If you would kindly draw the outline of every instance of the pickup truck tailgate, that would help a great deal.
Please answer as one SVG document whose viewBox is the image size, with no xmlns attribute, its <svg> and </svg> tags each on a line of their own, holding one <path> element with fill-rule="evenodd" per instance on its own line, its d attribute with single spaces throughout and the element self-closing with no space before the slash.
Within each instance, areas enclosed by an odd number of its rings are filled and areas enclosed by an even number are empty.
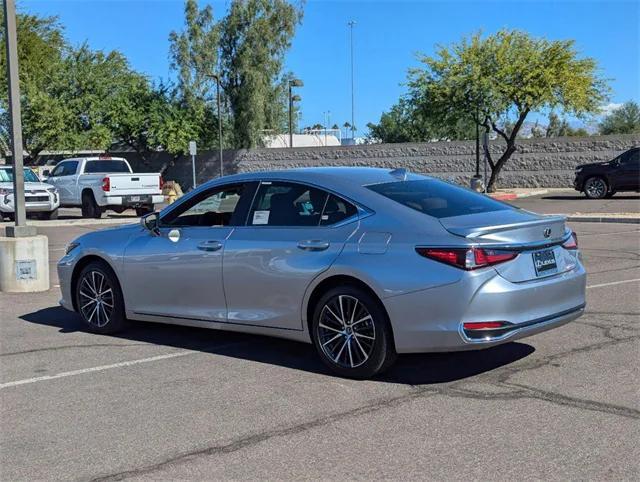
<svg viewBox="0 0 640 482">
<path fill-rule="evenodd" d="M 161 193 L 160 180 L 160 175 L 152 173 L 140 173 L 138 174 L 109 174 L 104 177 L 109 178 L 109 195 L 134 195 L 157 194 Z"/>
</svg>

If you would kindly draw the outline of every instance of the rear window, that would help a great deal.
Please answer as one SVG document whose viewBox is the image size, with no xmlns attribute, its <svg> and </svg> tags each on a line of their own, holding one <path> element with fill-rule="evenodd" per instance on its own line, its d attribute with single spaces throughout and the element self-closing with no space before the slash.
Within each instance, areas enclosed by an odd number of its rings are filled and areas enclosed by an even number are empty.
<svg viewBox="0 0 640 482">
<path fill-rule="evenodd" d="M 381 195 L 415 210 L 436 218 L 443 218 L 511 209 L 507 205 L 480 194 L 442 181 L 430 179 L 394 182 L 370 185 L 366 187 Z"/>
<path fill-rule="evenodd" d="M 86 162 L 84 173 L 129 173 L 130 171 L 127 163 L 121 160 L 95 160 Z"/>
</svg>

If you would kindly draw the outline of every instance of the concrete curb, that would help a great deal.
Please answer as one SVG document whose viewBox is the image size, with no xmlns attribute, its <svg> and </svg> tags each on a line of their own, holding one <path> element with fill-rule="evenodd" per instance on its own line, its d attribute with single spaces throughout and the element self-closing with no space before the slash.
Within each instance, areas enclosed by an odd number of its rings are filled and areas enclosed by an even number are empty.
<svg viewBox="0 0 640 482">
<path fill-rule="evenodd" d="M 497 200 L 504 201 L 512 200 L 547 194 L 549 191 L 546 189 L 537 189 L 520 192 L 499 192 L 488 194 L 492 198 Z"/>
<path fill-rule="evenodd" d="M 131 217 L 127 218 L 115 218 L 101 219 L 87 218 L 69 219 L 47 220 L 27 220 L 27 225 L 39 227 L 55 227 L 70 226 L 103 225 L 105 226 L 123 224 L 133 224 L 138 223 L 139 219 L 140 218 Z M 13 224 L 12 222 L 0 223 L 0 229 Z"/>
<path fill-rule="evenodd" d="M 583 222 L 606 223 L 615 223 L 636 224 L 640 224 L 640 216 L 634 217 L 627 217 L 605 216 L 579 216 L 565 215 L 568 222 Z"/>
</svg>

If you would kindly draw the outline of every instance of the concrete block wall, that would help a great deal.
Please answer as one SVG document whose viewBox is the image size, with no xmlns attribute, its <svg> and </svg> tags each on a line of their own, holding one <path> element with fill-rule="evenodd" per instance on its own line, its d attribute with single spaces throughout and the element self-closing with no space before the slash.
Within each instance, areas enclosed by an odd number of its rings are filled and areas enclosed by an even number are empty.
<svg viewBox="0 0 640 482">
<path fill-rule="evenodd" d="M 320 147 L 239 150 L 224 150 L 224 174 L 316 166 L 367 166 L 393 169 L 403 167 L 415 172 L 427 174 L 451 180 L 467 186 L 475 171 L 475 141 L 470 141 Z M 640 135 L 617 135 L 613 136 L 602 136 L 531 139 L 518 140 L 518 148 L 503 170 L 499 179 L 499 187 L 572 187 L 575 166 L 586 163 L 607 161 L 628 149 L 640 145 Z M 175 159 L 163 152 L 151 153 L 144 162 L 134 152 L 111 152 L 112 155 L 128 158 L 136 172 L 155 172 L 163 170 L 165 180 L 177 180 L 186 191 L 192 184 L 191 156 L 181 156 Z M 217 151 L 201 151 L 196 158 L 197 179 L 199 184 L 219 175 L 219 160 Z M 496 159 L 504 148 L 504 142 L 497 140 L 490 143 L 491 151 Z"/>
</svg>

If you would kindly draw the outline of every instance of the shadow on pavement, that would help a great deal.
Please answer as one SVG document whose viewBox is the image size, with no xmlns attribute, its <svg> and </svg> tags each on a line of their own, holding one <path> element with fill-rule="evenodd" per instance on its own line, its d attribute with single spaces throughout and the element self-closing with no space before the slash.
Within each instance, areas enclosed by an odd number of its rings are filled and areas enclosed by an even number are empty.
<svg viewBox="0 0 640 482">
<path fill-rule="evenodd" d="M 223 331 L 133 321 L 129 329 L 112 337 L 133 341 L 215 354 L 332 376 L 331 372 L 322 364 L 311 345 L 281 339 Z M 377 378 L 381 382 L 417 385 L 443 383 L 464 379 L 513 363 L 532 354 L 535 350 L 531 345 L 515 342 L 483 350 L 451 353 L 413 354 L 400 356 L 392 369 Z M 60 307 L 50 307 L 19 317 L 27 322 L 60 328 L 59 333 L 86 332 L 79 316 Z"/>
</svg>

